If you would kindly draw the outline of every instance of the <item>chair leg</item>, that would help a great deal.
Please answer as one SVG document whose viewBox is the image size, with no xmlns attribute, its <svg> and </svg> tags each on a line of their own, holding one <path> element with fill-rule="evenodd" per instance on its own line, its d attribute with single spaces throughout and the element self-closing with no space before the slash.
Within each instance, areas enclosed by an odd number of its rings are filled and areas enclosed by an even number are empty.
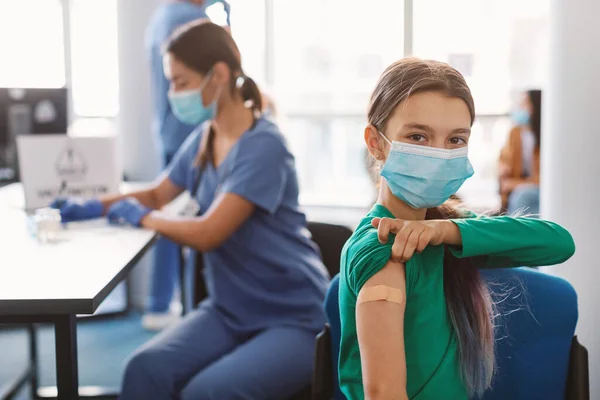
<svg viewBox="0 0 600 400">
<path fill-rule="evenodd" d="M 567 383 L 566 400 L 590 400 L 589 381 L 589 360 L 587 349 L 579 343 L 577 336 L 575 336 L 572 341 L 567 379 Z"/>
<path fill-rule="evenodd" d="M 329 400 L 333 398 L 334 392 L 334 378 L 331 354 L 332 349 L 330 328 L 328 324 L 326 324 L 324 330 L 317 335 L 316 339 L 315 356 L 315 360 L 312 390 L 312 400 Z"/>
</svg>

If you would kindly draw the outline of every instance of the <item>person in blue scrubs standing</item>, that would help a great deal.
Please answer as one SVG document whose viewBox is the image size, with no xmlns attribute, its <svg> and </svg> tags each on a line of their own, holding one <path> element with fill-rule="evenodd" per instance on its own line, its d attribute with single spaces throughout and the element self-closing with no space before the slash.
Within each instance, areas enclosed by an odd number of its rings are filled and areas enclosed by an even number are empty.
<svg viewBox="0 0 600 400">
<path fill-rule="evenodd" d="M 174 115 L 168 100 L 169 83 L 164 74 L 162 59 L 162 47 L 177 27 L 197 19 L 207 18 L 205 9 L 218 1 L 211 0 L 170 0 L 161 6 L 155 11 L 147 28 L 146 37 L 146 46 L 150 62 L 154 109 L 153 128 L 154 135 L 158 140 L 158 146 L 161 150 L 161 160 L 163 169 L 170 163 L 176 152 L 195 127 L 193 124 L 182 122 Z M 180 311 L 170 306 L 175 288 L 178 282 L 178 275 L 180 268 L 180 247 L 165 237 L 161 237 L 157 242 L 154 250 L 150 290 L 146 313 L 141 321 L 145 328 L 151 330 L 160 330 L 178 318 Z M 229 24 L 229 4 L 223 0 L 224 7 L 227 14 Z"/>
<path fill-rule="evenodd" d="M 228 399 L 280 400 L 289 398 L 310 384 L 316 335 L 326 322 L 322 306 L 329 279 L 315 243 L 311 239 L 298 199 L 299 191 L 295 162 L 277 125 L 262 114 L 262 95 L 256 84 L 242 70 L 240 53 L 231 35 L 222 27 L 204 20 L 194 22 L 176 32 L 166 48 L 164 59 L 166 75 L 171 82 L 169 96 L 172 109 L 178 118 L 194 126 L 208 119 L 188 137 L 163 175 L 152 188 L 127 195 L 115 195 L 78 204 L 71 202 L 60 210 L 78 216 L 103 213 L 111 220 L 151 229 L 181 245 L 202 252 L 208 296 L 197 308 L 136 351 L 126 365 L 120 399 Z M 170 216 L 158 210 L 185 190 L 191 193 L 197 207 L 187 216 Z"/>
</svg>

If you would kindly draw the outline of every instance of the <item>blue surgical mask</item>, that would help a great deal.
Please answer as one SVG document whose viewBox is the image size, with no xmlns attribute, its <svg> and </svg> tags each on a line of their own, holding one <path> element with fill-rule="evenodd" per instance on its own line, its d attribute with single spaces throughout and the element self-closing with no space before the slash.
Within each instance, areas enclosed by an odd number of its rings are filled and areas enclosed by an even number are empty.
<svg viewBox="0 0 600 400">
<path fill-rule="evenodd" d="M 391 146 L 389 154 L 381 173 L 393 195 L 397 197 L 414 209 L 431 208 L 439 206 L 448 200 L 451 195 L 455 194 L 466 180 L 474 174 L 474 170 L 468 159 L 468 151 L 467 147 L 449 150 L 405 143 L 396 141 L 392 142 L 380 132 L 382 136 Z"/>
<path fill-rule="evenodd" d="M 195 89 L 168 93 L 169 102 L 174 115 L 183 123 L 196 126 L 205 121 L 212 119 L 215 115 L 216 101 L 218 97 L 217 95 L 215 99 L 209 106 L 205 107 L 202 100 L 202 92 L 207 83 L 210 79 L 212 75 L 212 71 L 207 74 L 204 81 L 199 89 Z"/>
<path fill-rule="evenodd" d="M 524 126 L 525 125 L 529 124 L 530 120 L 530 116 L 529 112 L 523 109 L 520 108 L 513 111 L 512 116 L 513 121 L 518 125 Z"/>
</svg>

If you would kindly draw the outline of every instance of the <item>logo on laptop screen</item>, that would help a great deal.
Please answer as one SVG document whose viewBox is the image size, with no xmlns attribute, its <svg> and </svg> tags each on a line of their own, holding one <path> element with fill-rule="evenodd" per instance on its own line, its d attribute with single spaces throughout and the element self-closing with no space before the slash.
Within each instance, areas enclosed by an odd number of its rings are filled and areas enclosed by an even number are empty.
<svg viewBox="0 0 600 400">
<path fill-rule="evenodd" d="M 56 170 L 58 174 L 63 181 L 79 181 L 84 179 L 88 169 L 87 163 L 82 155 L 73 147 L 69 146 L 60 153 L 55 165 Z"/>
</svg>

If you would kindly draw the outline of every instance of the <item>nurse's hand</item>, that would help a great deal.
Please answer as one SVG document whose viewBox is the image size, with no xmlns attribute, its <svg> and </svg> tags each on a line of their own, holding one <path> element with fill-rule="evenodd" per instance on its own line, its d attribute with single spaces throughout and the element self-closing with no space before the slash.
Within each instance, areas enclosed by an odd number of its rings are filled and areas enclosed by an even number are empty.
<svg viewBox="0 0 600 400">
<path fill-rule="evenodd" d="M 373 218 L 372 225 L 378 229 L 378 239 L 383 244 L 388 243 L 388 237 L 391 233 L 395 235 L 391 258 L 392 261 L 406 263 L 413 256 L 415 252 L 420 253 L 429 245 L 435 246 L 443 244 L 454 245 L 458 246 L 462 245 L 462 240 L 459 229 L 456 224 L 449 220 L 437 220 L 409 221 L 397 219 L 385 218 Z"/>
<path fill-rule="evenodd" d="M 104 209 L 103 203 L 96 199 L 87 200 L 72 198 L 56 198 L 50 205 L 50 207 L 60 210 L 61 218 L 62 222 L 70 222 L 98 218 L 102 217 Z"/>
<path fill-rule="evenodd" d="M 134 198 L 128 197 L 111 205 L 107 213 L 107 217 L 110 223 L 117 224 L 125 222 L 136 227 L 140 227 L 142 219 L 152 211 L 151 209 L 146 207 Z"/>
</svg>

